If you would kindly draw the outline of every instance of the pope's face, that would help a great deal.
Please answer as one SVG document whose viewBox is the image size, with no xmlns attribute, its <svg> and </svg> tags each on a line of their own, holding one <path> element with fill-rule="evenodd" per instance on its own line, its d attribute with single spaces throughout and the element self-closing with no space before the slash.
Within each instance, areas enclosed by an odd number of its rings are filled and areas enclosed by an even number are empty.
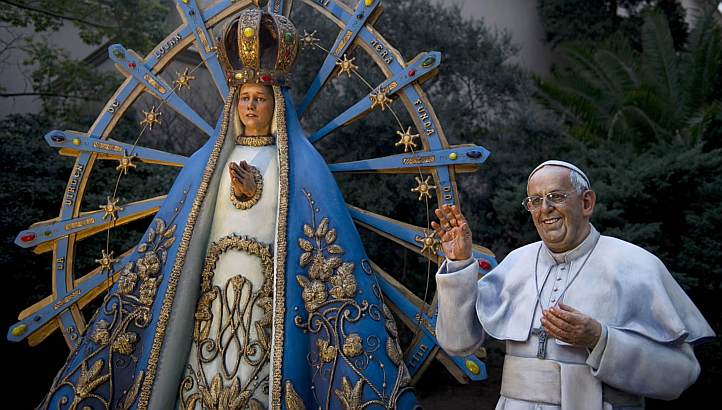
<svg viewBox="0 0 722 410">
<path fill-rule="evenodd" d="M 545 166 L 535 173 L 529 181 L 527 188 L 528 195 L 543 197 L 547 194 L 554 192 L 562 192 L 568 195 L 562 204 L 554 204 L 544 199 L 541 207 L 530 212 L 535 226 L 540 237 L 549 249 L 554 252 L 563 252 L 573 249 L 585 239 L 589 232 L 589 221 L 591 217 L 596 199 L 593 191 L 587 191 L 579 195 L 572 185 L 570 179 L 570 171 L 566 168 L 554 166 Z"/>
<path fill-rule="evenodd" d="M 247 83 L 242 86 L 240 91 L 238 103 L 238 114 L 244 127 L 245 135 L 264 135 L 270 133 L 271 123 L 273 113 L 274 105 L 273 93 L 270 87 L 253 83 Z"/>
</svg>

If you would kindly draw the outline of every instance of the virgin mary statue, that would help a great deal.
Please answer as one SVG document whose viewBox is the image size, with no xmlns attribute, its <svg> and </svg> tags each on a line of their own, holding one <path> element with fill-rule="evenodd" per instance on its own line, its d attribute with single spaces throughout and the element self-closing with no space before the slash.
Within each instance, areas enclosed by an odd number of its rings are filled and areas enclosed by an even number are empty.
<svg viewBox="0 0 722 410">
<path fill-rule="evenodd" d="M 175 181 L 167 199 L 89 325 L 82 340 L 56 378 L 42 406 L 52 408 L 173 408 L 194 409 L 413 408 L 415 400 L 400 350 L 395 322 L 383 299 L 343 199 L 324 161 L 306 139 L 288 93 L 289 72 L 298 51 L 298 36 L 292 23 L 286 18 L 251 6 L 230 21 L 216 44 L 231 86 L 216 135 L 192 156 Z"/>
</svg>

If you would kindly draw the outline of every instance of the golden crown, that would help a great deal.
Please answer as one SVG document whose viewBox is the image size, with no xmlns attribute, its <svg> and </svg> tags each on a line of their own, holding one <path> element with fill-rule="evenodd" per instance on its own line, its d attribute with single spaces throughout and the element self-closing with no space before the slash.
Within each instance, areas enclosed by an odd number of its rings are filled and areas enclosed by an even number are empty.
<svg viewBox="0 0 722 410">
<path fill-rule="evenodd" d="M 218 40 L 219 48 L 219 58 L 231 84 L 237 85 L 249 82 L 271 85 L 288 85 L 290 81 L 290 71 L 297 55 L 299 41 L 297 31 L 289 19 L 282 15 L 268 12 L 256 6 L 251 6 L 234 17 L 226 26 L 222 35 Z"/>
</svg>

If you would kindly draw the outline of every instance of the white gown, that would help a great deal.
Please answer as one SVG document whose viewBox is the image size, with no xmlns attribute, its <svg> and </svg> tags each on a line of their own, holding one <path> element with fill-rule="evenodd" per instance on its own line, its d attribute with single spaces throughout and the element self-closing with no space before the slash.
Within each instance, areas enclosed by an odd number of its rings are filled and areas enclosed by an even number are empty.
<svg viewBox="0 0 722 410">
<path fill-rule="evenodd" d="M 275 145 L 256 147 L 236 145 L 224 167 L 220 183 L 210 236 L 210 243 L 202 280 L 201 299 L 197 308 L 194 338 L 187 364 L 186 380 L 193 378 L 193 386 L 186 390 L 181 386 L 181 396 L 187 398 L 200 391 L 198 398 L 189 408 L 226 407 L 233 408 L 237 405 L 254 408 L 260 403 L 251 403 L 251 397 L 267 407 L 270 345 L 267 340 L 271 329 L 273 271 L 273 251 L 275 242 L 279 178 L 277 151 Z M 262 192 L 258 202 L 248 209 L 237 209 L 231 200 L 230 176 L 227 170 L 230 162 L 246 161 L 259 171 L 263 179 Z M 258 248 L 267 249 L 266 254 L 259 256 Z M 210 287 L 202 282 L 207 278 L 210 282 Z M 206 388 L 212 394 L 204 396 Z"/>
</svg>

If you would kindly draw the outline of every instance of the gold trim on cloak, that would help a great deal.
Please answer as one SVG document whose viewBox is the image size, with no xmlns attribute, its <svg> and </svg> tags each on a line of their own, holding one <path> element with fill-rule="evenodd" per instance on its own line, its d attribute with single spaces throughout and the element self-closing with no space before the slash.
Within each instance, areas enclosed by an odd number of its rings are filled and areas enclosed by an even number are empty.
<svg viewBox="0 0 722 410">
<path fill-rule="evenodd" d="M 281 389 L 285 310 L 285 265 L 287 253 L 287 236 L 286 231 L 288 207 L 288 142 L 284 98 L 279 86 L 273 86 L 275 101 L 274 119 L 277 129 L 276 134 L 279 164 L 279 203 L 277 229 L 276 269 L 274 295 L 274 311 L 273 322 L 271 376 L 271 408 L 281 409 Z M 138 408 L 142 410 L 148 408 L 161 350 L 163 344 L 180 275 L 185 263 L 185 258 L 198 215 L 208 190 L 208 186 L 215 170 L 219 156 L 227 135 L 232 103 L 237 93 L 237 87 L 231 87 L 224 107 L 221 131 L 219 137 L 216 141 L 202 177 L 201 182 L 193 202 L 188 221 L 183 231 L 161 310 L 147 366 L 147 372 L 141 390 Z"/>
</svg>

